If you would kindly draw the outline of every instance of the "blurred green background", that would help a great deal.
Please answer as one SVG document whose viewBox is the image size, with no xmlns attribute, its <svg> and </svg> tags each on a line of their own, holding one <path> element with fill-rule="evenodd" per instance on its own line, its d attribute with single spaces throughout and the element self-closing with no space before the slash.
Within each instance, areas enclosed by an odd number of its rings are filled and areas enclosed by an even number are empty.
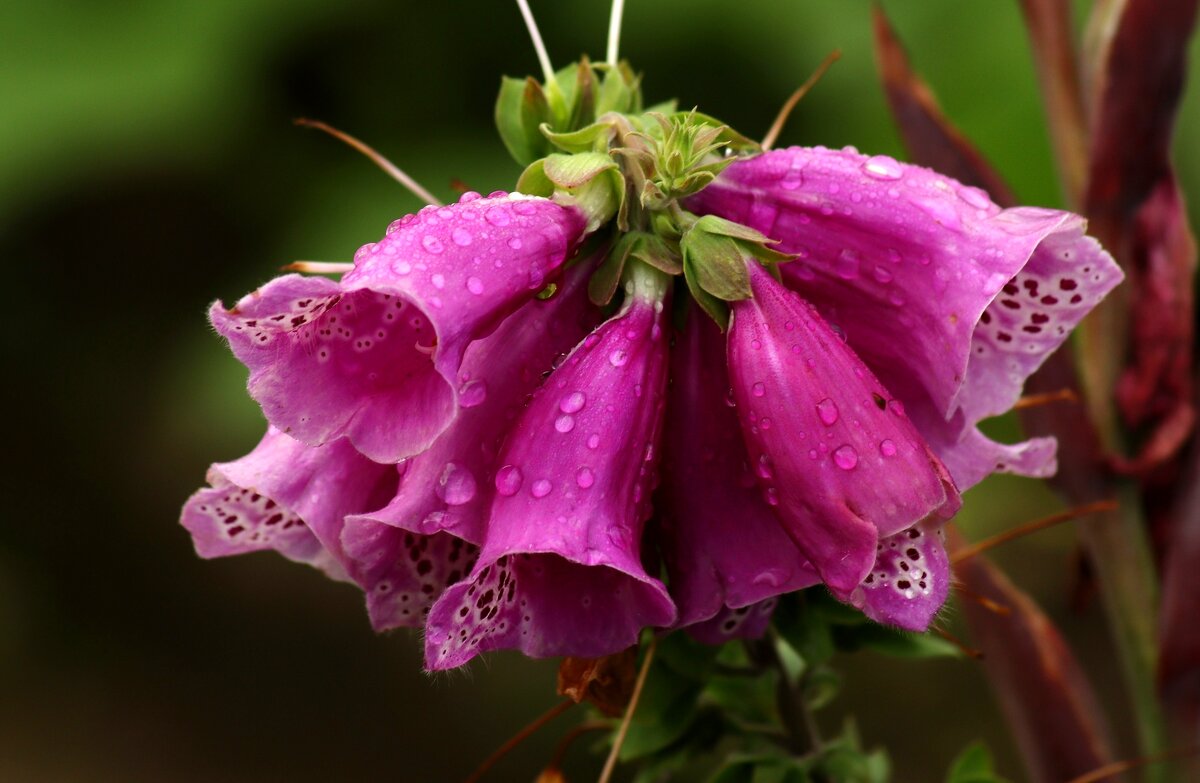
<svg viewBox="0 0 1200 783">
<path fill-rule="evenodd" d="M 500 653 L 462 672 L 430 678 L 421 672 L 416 636 L 371 634 L 357 592 L 270 554 L 202 563 L 176 521 L 180 504 L 202 481 L 207 463 L 244 454 L 262 433 L 261 415 L 243 392 L 246 375 L 204 323 L 207 302 L 238 297 L 296 258 L 344 260 L 418 202 L 355 153 L 315 131 L 293 128 L 292 117 L 316 117 L 362 137 L 446 199 L 455 178 L 482 192 L 511 185 L 518 173 L 491 128 L 492 104 L 501 74 L 536 73 L 536 60 L 513 3 L 274 0 L 17 0 L 0 5 L 0 253 L 10 276 L 3 390 L 11 417 L 0 542 L 0 781 L 457 781 L 519 725 L 554 702 L 554 665 Z M 834 47 L 845 55 L 792 118 L 782 140 L 903 155 L 882 101 L 870 45 L 869 3 L 863 1 L 629 0 L 621 52 L 643 72 L 649 102 L 675 96 L 758 137 L 784 99 Z M 946 110 L 1006 175 L 1025 203 L 1053 206 L 1060 202 L 1016 1 L 892 0 L 885 5 Z M 978 665 L 968 661 L 898 662 L 863 653 L 842 658 L 845 694 L 819 718 L 833 730 L 847 711 L 857 716 L 866 744 L 889 747 L 899 781 L 939 781 L 951 757 L 975 736 L 987 739 L 1012 779 L 1023 776 Z M 1010 546 L 996 555 L 1066 629 L 1115 716 L 1126 713 L 1115 691 L 1115 667 L 1096 605 L 1071 609 L 1075 553 L 1071 531 L 1063 528 Z M 602 56 L 609 8 L 604 0 L 535 0 L 534 7 L 556 66 L 586 52 Z M 972 539 L 1033 517 L 1054 503 L 1045 488 L 1029 480 L 997 479 L 970 493 L 961 524 Z M 531 780 L 566 721 L 540 735 L 496 770 L 494 780 Z M 1180 143 L 1177 154 L 1188 193 L 1200 186 L 1200 148 Z M 1194 140 L 1200 130 L 1200 98 L 1190 90 L 1177 137 Z M 581 746 L 574 771 L 595 769 Z"/>
</svg>

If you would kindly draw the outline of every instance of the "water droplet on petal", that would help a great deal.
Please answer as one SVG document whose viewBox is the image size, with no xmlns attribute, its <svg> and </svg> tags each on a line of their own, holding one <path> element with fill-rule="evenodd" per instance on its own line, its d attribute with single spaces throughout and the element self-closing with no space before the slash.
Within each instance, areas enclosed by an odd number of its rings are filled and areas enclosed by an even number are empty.
<svg viewBox="0 0 1200 783">
<path fill-rule="evenodd" d="M 773 477 L 773 473 L 770 458 L 765 454 L 759 456 L 755 471 L 758 476 L 763 479 L 769 479 Z"/>
<path fill-rule="evenodd" d="M 858 455 L 854 447 L 847 444 L 840 447 L 834 451 L 833 458 L 836 465 L 843 470 L 852 470 L 858 465 Z"/>
<path fill-rule="evenodd" d="M 406 261 L 400 261 L 392 266 L 398 275 L 407 275 L 412 271 L 412 267 L 410 263 Z"/>
<path fill-rule="evenodd" d="M 768 569 L 757 575 L 752 581 L 752 584 L 773 587 L 778 587 L 782 585 L 786 577 L 785 573 L 779 569 Z"/>
<path fill-rule="evenodd" d="M 431 276 L 431 283 L 435 288 L 440 289 L 444 288 L 445 282 L 444 274 L 436 273 Z"/>
<path fill-rule="evenodd" d="M 511 249 L 515 250 L 519 250 L 523 245 L 522 240 L 518 237 L 512 237 L 507 240 L 507 244 Z"/>
<path fill-rule="evenodd" d="M 576 391 L 563 397 L 560 401 L 560 410 L 564 413 L 575 413 L 579 411 L 584 407 L 586 400 L 586 395 L 581 391 Z"/>
<path fill-rule="evenodd" d="M 523 482 L 523 476 L 521 470 L 517 467 L 513 465 L 506 465 L 497 472 L 494 482 L 497 492 L 503 496 L 512 496 L 518 492 Z"/>
<path fill-rule="evenodd" d="M 468 382 L 462 385 L 459 390 L 459 405 L 463 408 L 471 408 L 480 405 L 486 400 L 487 392 L 486 382 L 481 379 L 476 379 Z"/>
<path fill-rule="evenodd" d="M 861 256 L 857 251 L 849 249 L 843 249 L 835 263 L 835 273 L 844 279 L 853 279 L 858 276 L 861 262 Z"/>
<path fill-rule="evenodd" d="M 435 494 L 449 505 L 462 505 L 474 498 L 476 491 L 476 483 L 474 477 L 468 469 L 451 462 L 446 464 L 435 486 Z"/>
<path fill-rule="evenodd" d="M 472 276 L 467 279 L 466 286 L 469 292 L 476 295 L 482 294 L 484 290 L 483 282 L 477 277 Z"/>
<path fill-rule="evenodd" d="M 778 491 L 773 487 L 768 487 L 765 491 L 764 498 L 768 505 L 773 506 L 779 505 Z"/>
<path fill-rule="evenodd" d="M 471 244 L 472 240 L 472 236 L 468 230 L 457 226 L 452 232 L 451 236 L 452 240 L 456 245 L 465 247 Z"/>
<path fill-rule="evenodd" d="M 890 270 L 883 266 L 877 265 L 873 271 L 873 275 L 876 281 L 882 283 L 887 283 L 891 282 L 893 278 L 893 274 Z"/>
<path fill-rule="evenodd" d="M 552 485 L 550 481 L 546 479 L 539 479 L 532 484 L 530 491 L 532 496 L 536 498 L 540 498 L 544 497 L 550 493 L 552 489 Z"/>
<path fill-rule="evenodd" d="M 587 467 L 581 467 L 576 474 L 576 482 L 579 487 L 585 489 L 589 488 L 595 483 L 595 476 L 592 470 Z"/>
<path fill-rule="evenodd" d="M 625 365 L 628 361 L 629 356 L 627 352 L 621 349 L 616 349 L 610 354 L 609 359 L 610 363 L 615 367 L 619 367 Z"/>
<path fill-rule="evenodd" d="M 756 397 L 763 397 L 765 394 L 765 385 L 761 382 L 755 382 L 752 387 L 752 394 Z"/>
<path fill-rule="evenodd" d="M 897 452 L 896 444 L 890 439 L 886 439 L 881 442 L 879 447 L 882 455 L 886 457 L 894 456 Z"/>
<path fill-rule="evenodd" d="M 837 422 L 839 418 L 839 410 L 835 402 L 829 398 L 825 398 L 816 404 L 816 410 L 821 421 L 827 426 L 831 426 Z"/>
<path fill-rule="evenodd" d="M 873 178 L 883 180 L 896 180 L 902 178 L 903 170 L 900 164 L 891 157 L 879 155 L 869 158 L 862 166 L 864 173 Z"/>
<path fill-rule="evenodd" d="M 426 235 L 422 240 L 422 247 L 428 252 L 432 254 L 440 254 L 444 248 L 442 243 L 436 236 L 430 235 Z"/>
<path fill-rule="evenodd" d="M 485 211 L 484 216 L 486 221 L 493 225 L 502 227 L 507 225 L 511 222 L 511 218 L 506 208 L 494 206 Z"/>
<path fill-rule="evenodd" d="M 978 188 L 967 186 L 963 186 L 958 189 L 958 194 L 961 199 L 969 205 L 977 209 L 986 210 L 991 206 L 991 201 L 984 191 Z"/>
<path fill-rule="evenodd" d="M 594 450 L 594 449 L 598 448 L 600 441 L 600 437 L 598 433 L 593 433 L 588 437 L 587 442 L 587 447 Z"/>
<path fill-rule="evenodd" d="M 575 420 L 570 414 L 563 414 L 556 419 L 555 424 L 555 429 L 560 433 L 567 433 L 573 430 L 575 425 Z"/>
</svg>

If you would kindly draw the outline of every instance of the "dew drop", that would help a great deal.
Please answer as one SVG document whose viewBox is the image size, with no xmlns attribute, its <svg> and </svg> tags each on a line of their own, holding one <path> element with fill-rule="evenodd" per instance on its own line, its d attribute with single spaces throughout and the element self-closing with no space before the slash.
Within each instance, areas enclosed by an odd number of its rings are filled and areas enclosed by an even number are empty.
<svg viewBox="0 0 1200 783">
<path fill-rule="evenodd" d="M 773 476 L 772 466 L 770 458 L 765 454 L 759 456 L 755 471 L 759 478 L 770 480 Z"/>
<path fill-rule="evenodd" d="M 568 414 L 563 414 L 556 419 L 555 424 L 555 429 L 560 433 L 567 433 L 573 430 L 575 426 L 575 418 Z"/>
<path fill-rule="evenodd" d="M 494 482 L 497 492 L 503 496 L 512 496 L 518 492 L 523 482 L 523 476 L 521 470 L 517 467 L 513 465 L 506 465 L 497 472 Z"/>
<path fill-rule="evenodd" d="M 609 362 L 615 367 L 620 367 L 625 365 L 628 361 L 629 357 L 627 351 L 620 349 L 615 349 L 609 356 Z"/>
<path fill-rule="evenodd" d="M 510 237 L 507 241 L 507 245 L 514 250 L 518 250 L 523 246 L 522 240 L 518 237 Z"/>
<path fill-rule="evenodd" d="M 861 257 L 858 252 L 850 249 L 845 249 L 841 251 L 835 264 L 835 273 L 844 279 L 853 279 L 858 276 L 861 262 Z"/>
<path fill-rule="evenodd" d="M 986 210 L 991 206 L 990 200 L 984 192 L 978 188 L 966 186 L 958 188 L 958 195 L 967 204 L 977 209 Z"/>
<path fill-rule="evenodd" d="M 575 413 L 579 411 L 584 407 L 586 400 L 586 395 L 581 391 L 576 391 L 563 397 L 560 401 L 559 408 L 564 413 Z"/>
<path fill-rule="evenodd" d="M 546 479 L 539 479 L 532 484 L 530 491 L 532 496 L 536 498 L 542 498 L 549 494 L 552 489 L 552 485 L 550 481 Z"/>
<path fill-rule="evenodd" d="M 891 439 L 886 439 L 880 442 L 879 448 L 882 455 L 886 457 L 894 456 L 897 452 L 896 444 Z"/>
<path fill-rule="evenodd" d="M 835 450 L 833 454 L 833 458 L 836 465 L 843 470 L 852 470 L 857 466 L 859 457 L 856 450 L 851 446 L 847 444 Z"/>
<path fill-rule="evenodd" d="M 752 387 L 752 394 L 756 397 L 763 397 L 765 394 L 765 385 L 761 382 L 755 382 Z"/>
<path fill-rule="evenodd" d="M 476 379 L 468 382 L 462 385 L 459 390 L 459 405 L 463 408 L 470 408 L 475 407 L 481 404 L 486 400 L 487 394 L 487 386 L 485 381 L 481 379 Z"/>
<path fill-rule="evenodd" d="M 412 267 L 410 263 L 406 261 L 400 261 L 392 266 L 398 275 L 407 275 L 412 271 Z"/>
<path fill-rule="evenodd" d="M 592 433 L 588 438 L 586 444 L 589 449 L 594 449 L 598 448 L 600 441 L 600 437 L 598 433 Z"/>
<path fill-rule="evenodd" d="M 440 254 L 444 248 L 442 243 L 436 236 L 430 235 L 426 235 L 422 240 L 422 247 L 428 252 L 432 254 Z"/>
<path fill-rule="evenodd" d="M 576 474 L 576 482 L 579 487 L 585 489 L 590 488 L 595 482 L 595 476 L 592 470 L 587 467 L 581 467 Z"/>
<path fill-rule="evenodd" d="M 468 230 L 457 226 L 452 232 L 451 236 L 452 240 L 456 245 L 464 247 L 470 245 L 472 241 L 472 236 Z"/>
<path fill-rule="evenodd" d="M 884 266 L 878 265 L 874 269 L 873 276 L 876 281 L 882 283 L 890 283 L 893 279 L 893 273 Z"/>
<path fill-rule="evenodd" d="M 890 157 L 880 155 L 869 158 L 862 166 L 864 173 L 873 178 L 883 180 L 897 180 L 903 177 L 903 170 L 899 163 Z"/>
<path fill-rule="evenodd" d="M 830 398 L 825 398 L 816 404 L 816 410 L 821 421 L 827 426 L 831 426 L 837 422 L 839 418 L 839 410 L 835 402 Z"/>
<path fill-rule="evenodd" d="M 445 287 L 445 279 L 443 274 L 436 273 L 431 276 L 431 282 L 434 287 L 440 290 Z"/>
<path fill-rule="evenodd" d="M 476 295 L 479 295 L 483 293 L 484 287 L 483 282 L 477 277 L 472 276 L 467 279 L 466 286 L 469 292 Z"/>
<path fill-rule="evenodd" d="M 496 206 L 486 209 L 484 214 L 485 220 L 490 224 L 501 227 L 508 225 L 511 221 L 511 217 L 506 209 Z"/>
<path fill-rule="evenodd" d="M 451 462 L 445 465 L 435 486 L 435 494 L 450 506 L 465 504 L 473 499 L 476 493 L 476 483 L 474 477 L 468 469 Z"/>
</svg>

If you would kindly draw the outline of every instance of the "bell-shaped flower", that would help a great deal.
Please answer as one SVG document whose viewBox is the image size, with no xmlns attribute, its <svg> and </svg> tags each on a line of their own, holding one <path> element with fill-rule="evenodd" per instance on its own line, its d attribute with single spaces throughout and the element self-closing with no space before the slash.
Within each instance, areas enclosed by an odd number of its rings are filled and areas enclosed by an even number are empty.
<svg viewBox="0 0 1200 783">
<path fill-rule="evenodd" d="M 427 449 L 453 419 L 459 408 L 458 368 L 469 343 L 490 333 L 502 320 L 544 288 L 573 251 L 585 227 L 583 215 L 546 199 L 498 193 L 486 198 L 467 193 L 457 205 L 427 208 L 393 223 L 384 238 L 357 251 L 354 268 L 337 283 L 323 278 L 289 275 L 276 279 L 227 310 L 219 301 L 209 311 L 214 326 L 250 371 L 249 390 L 273 426 L 312 446 L 346 437 L 365 455 L 378 462 L 395 462 Z"/>
<path fill-rule="evenodd" d="M 449 588 L 432 608 L 426 628 L 426 666 L 434 670 L 458 667 L 482 651 L 514 647 L 534 657 L 561 655 L 594 657 L 612 653 L 635 643 L 642 627 L 671 625 L 676 611 L 663 585 L 647 573 L 641 558 L 642 531 L 650 512 L 667 371 L 664 305 L 667 280 L 653 270 L 635 263 L 622 310 L 582 340 L 539 389 L 505 442 L 494 478 L 495 491 L 481 554 L 470 577 Z"/>
<path fill-rule="evenodd" d="M 755 635 L 761 624 L 745 623 L 748 618 L 770 617 L 770 606 L 763 612 L 740 611 L 772 597 L 816 584 L 821 581 L 764 498 L 751 467 L 732 398 L 725 358 L 725 340 L 713 320 L 693 305 L 688 312 L 685 327 L 672 349 L 664 450 L 663 483 L 658 497 L 661 547 L 668 572 L 670 589 L 679 611 L 678 623 L 706 642 L 734 635 Z"/>
<path fill-rule="evenodd" d="M 879 540 L 874 566 L 849 599 L 874 621 L 913 631 L 925 631 L 947 598 L 952 576 L 941 529 L 935 524 L 922 523 Z"/>
<path fill-rule="evenodd" d="M 689 208 L 744 224 L 779 242 L 771 247 L 798 257 L 780 268 L 785 283 L 817 307 L 824 319 L 838 328 L 851 348 L 905 406 L 960 488 L 964 490 L 995 470 L 1045 477 L 1055 469 L 1053 440 L 1036 439 L 1015 445 L 995 444 L 975 428 L 980 419 L 1007 411 L 1017 399 L 1026 379 L 1123 276 L 1111 258 L 1085 231 L 1084 219 L 1066 212 L 1032 208 L 1000 209 L 984 193 L 926 169 L 883 157 L 819 148 L 780 149 L 732 164 L 710 186 L 689 200 Z"/>
<path fill-rule="evenodd" d="M 208 473 L 209 487 L 197 491 L 183 507 L 181 523 L 191 534 L 198 555 L 211 558 L 272 549 L 294 561 L 312 564 L 336 579 L 347 580 L 345 559 L 339 541 L 344 516 L 381 506 L 394 491 L 396 467 L 374 463 L 362 456 L 344 439 L 318 447 L 307 446 L 271 427 L 255 450 L 234 462 L 213 464 Z"/>
<path fill-rule="evenodd" d="M 803 555 L 838 598 L 847 601 L 875 564 L 878 541 L 926 520 L 947 520 L 960 506 L 959 495 L 948 474 L 896 400 L 809 302 L 777 281 L 752 258 L 748 264 L 752 297 L 733 303 L 727 346 L 732 390 L 749 455 L 765 499 Z"/>
<path fill-rule="evenodd" d="M 469 573 L 483 539 L 493 495 L 497 455 L 503 440 L 528 400 L 559 357 L 571 349 L 598 322 L 600 313 L 586 298 L 586 284 L 594 264 L 585 260 L 568 269 L 551 297 L 529 301 L 487 337 L 468 346 L 458 377 L 459 415 L 428 450 L 401 463 L 402 477 L 396 494 L 384 508 L 347 518 L 341 539 L 350 563 L 350 573 L 366 592 L 370 619 L 376 630 L 419 625 L 443 590 Z"/>
</svg>

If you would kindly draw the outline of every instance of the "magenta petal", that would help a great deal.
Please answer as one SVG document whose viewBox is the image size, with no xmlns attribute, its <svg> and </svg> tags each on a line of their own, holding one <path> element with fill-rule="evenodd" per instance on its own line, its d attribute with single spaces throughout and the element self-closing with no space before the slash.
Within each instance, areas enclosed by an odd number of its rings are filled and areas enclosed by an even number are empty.
<svg viewBox="0 0 1200 783">
<path fill-rule="evenodd" d="M 1001 210 L 982 192 L 923 168 L 847 151 L 795 148 L 770 152 L 730 166 L 716 181 L 690 201 L 691 208 L 746 224 L 780 241 L 776 248 L 800 257 L 781 267 L 786 283 L 818 307 L 823 317 L 840 328 L 852 348 L 900 400 L 915 408 L 923 400 L 946 421 L 962 410 L 961 429 L 938 439 L 937 453 L 951 466 L 974 459 L 953 457 L 960 438 L 982 418 L 1007 411 L 1019 395 L 1025 379 L 1122 277 L 1111 257 L 1083 232 L 1084 220 L 1066 212 L 1025 208 Z M 954 472 L 955 481 L 964 489 L 979 477 Z M 961 448 L 978 447 L 975 437 Z"/>
<path fill-rule="evenodd" d="M 730 385 L 724 357 L 724 338 L 713 321 L 693 306 L 688 315 L 686 329 L 672 349 L 661 504 L 662 550 L 670 577 L 669 587 L 678 607 L 681 627 L 707 620 L 710 631 L 720 637 L 724 624 L 735 621 L 738 628 L 745 616 L 727 610 L 744 608 L 759 601 L 819 583 L 820 579 L 766 503 L 751 471 L 736 412 L 728 399 Z M 705 631 L 693 631 L 697 636 L 712 637 Z"/>
<path fill-rule="evenodd" d="M 402 477 L 396 496 L 381 510 L 347 518 L 342 539 L 351 562 L 351 574 L 366 592 L 372 623 L 379 630 L 416 623 L 444 588 L 468 573 L 481 543 L 494 492 L 495 461 L 503 439 L 557 357 L 571 349 L 597 322 L 599 314 L 586 297 L 586 284 L 592 265 L 580 264 L 567 271 L 556 294 L 546 300 L 533 299 L 506 320 L 490 336 L 469 345 L 458 376 L 460 412 L 453 423 L 428 450 L 402 463 Z"/>
<path fill-rule="evenodd" d="M 905 529 L 926 518 L 946 519 L 959 509 L 959 495 L 940 461 L 933 455 L 898 403 L 810 305 L 776 281 L 756 261 L 749 264 L 753 298 L 735 302 L 728 337 L 728 357 L 733 391 L 751 462 L 767 499 L 795 542 L 832 590 L 843 599 L 860 583 L 874 563 L 877 539 Z"/>
<path fill-rule="evenodd" d="M 251 369 L 249 389 L 271 423 L 312 446 L 346 436 L 365 454 L 378 462 L 395 462 L 426 449 L 453 419 L 457 410 L 456 377 L 467 344 L 491 332 L 497 324 L 540 290 L 572 252 L 585 226 L 578 212 L 541 199 L 513 194 L 481 199 L 472 194 L 453 206 L 426 209 L 392 224 L 384 238 L 357 251 L 354 268 L 337 284 L 324 279 L 284 276 L 248 296 L 227 312 L 218 302 L 209 312 L 215 328 L 229 340 L 236 355 Z"/>
<path fill-rule="evenodd" d="M 717 614 L 706 620 L 687 627 L 687 632 L 694 638 L 702 643 L 716 645 L 723 644 L 733 639 L 741 638 L 752 639 L 761 637 L 769 625 L 778 600 L 771 597 L 758 603 L 737 608 L 722 607 Z"/>
<path fill-rule="evenodd" d="M 666 374 L 666 340 L 662 332 L 662 290 L 633 292 L 624 310 L 584 339 L 548 378 L 517 423 L 500 456 L 495 480 L 496 492 L 482 554 L 471 577 L 447 590 L 430 614 L 426 630 L 426 665 L 431 669 L 452 669 L 485 650 L 516 648 L 533 657 L 560 655 L 601 656 L 634 644 L 642 627 L 671 625 L 675 609 L 663 585 L 645 572 L 640 556 L 642 527 L 649 514 Z"/>
<path fill-rule="evenodd" d="M 947 598 L 951 579 L 950 566 L 940 530 L 919 525 L 880 540 L 875 564 L 859 589 L 855 591 L 851 601 L 869 617 L 877 622 L 912 631 L 925 631 Z"/>
<path fill-rule="evenodd" d="M 338 579 L 347 579 L 339 539 L 343 516 L 378 506 L 395 488 L 395 468 L 370 462 L 343 440 L 320 447 L 309 447 L 271 428 L 251 454 L 233 462 L 213 464 L 207 477 L 211 487 L 197 492 L 184 505 L 181 523 L 191 533 L 198 555 L 208 558 L 272 549 L 295 561 L 312 564 Z"/>
<path fill-rule="evenodd" d="M 421 627 L 433 604 L 448 587 L 470 572 L 478 555 L 477 547 L 449 533 L 416 534 L 385 524 L 356 517 L 348 519 L 341 540 L 351 578 L 365 590 L 370 621 L 376 632 L 399 627 Z"/>
</svg>

